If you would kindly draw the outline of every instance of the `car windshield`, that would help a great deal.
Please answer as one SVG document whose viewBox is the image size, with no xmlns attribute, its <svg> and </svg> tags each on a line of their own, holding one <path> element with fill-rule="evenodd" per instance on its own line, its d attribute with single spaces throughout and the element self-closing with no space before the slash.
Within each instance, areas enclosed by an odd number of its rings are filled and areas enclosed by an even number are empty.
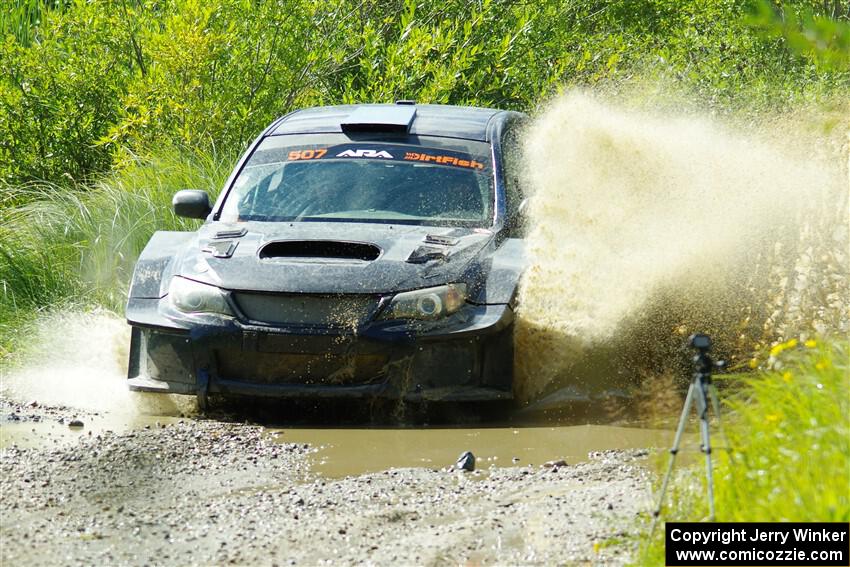
<svg viewBox="0 0 850 567">
<path fill-rule="evenodd" d="M 491 225 L 493 212 L 493 174 L 488 144 L 435 138 L 417 140 L 420 144 L 376 142 L 353 142 L 342 134 L 316 136 L 273 136 L 265 139 L 254 152 L 239 174 L 226 198 L 219 219 L 227 221 L 340 221 L 482 227 Z"/>
</svg>

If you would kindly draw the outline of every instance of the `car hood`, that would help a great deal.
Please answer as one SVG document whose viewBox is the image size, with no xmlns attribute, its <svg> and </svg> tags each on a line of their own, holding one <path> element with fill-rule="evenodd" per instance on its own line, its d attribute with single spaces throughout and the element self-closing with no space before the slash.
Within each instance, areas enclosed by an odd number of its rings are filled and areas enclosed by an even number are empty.
<svg viewBox="0 0 850 567">
<path fill-rule="evenodd" d="M 491 230 L 367 223 L 315 222 L 271 223 L 249 222 L 236 224 L 210 223 L 203 226 L 184 252 L 177 273 L 185 277 L 231 290 L 254 290 L 268 292 L 339 293 L 384 294 L 439 285 L 461 280 L 473 261 L 494 238 Z"/>
</svg>

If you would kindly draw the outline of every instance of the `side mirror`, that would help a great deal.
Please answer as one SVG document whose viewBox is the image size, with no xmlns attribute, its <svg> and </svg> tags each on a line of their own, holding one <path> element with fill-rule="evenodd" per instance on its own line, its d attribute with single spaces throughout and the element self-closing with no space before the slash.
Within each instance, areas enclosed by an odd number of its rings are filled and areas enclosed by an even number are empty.
<svg viewBox="0 0 850 567">
<path fill-rule="evenodd" d="M 173 209 L 176 215 L 188 218 L 205 219 L 210 213 L 212 209 L 210 203 L 208 194 L 204 191 L 200 190 L 181 190 L 176 193 L 172 200 Z"/>
</svg>

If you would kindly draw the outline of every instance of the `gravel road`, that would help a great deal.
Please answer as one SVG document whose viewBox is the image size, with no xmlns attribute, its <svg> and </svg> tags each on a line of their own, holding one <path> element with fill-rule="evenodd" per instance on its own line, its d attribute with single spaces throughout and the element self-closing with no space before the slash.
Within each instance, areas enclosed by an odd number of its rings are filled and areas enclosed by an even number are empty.
<svg viewBox="0 0 850 567">
<path fill-rule="evenodd" d="M 323 478 L 310 471 L 310 445 L 286 443 L 286 434 L 271 436 L 260 426 L 185 418 L 178 422 L 118 433 L 83 434 L 63 442 L 27 448 L 12 445 L 0 450 L 0 559 L 4 565 L 319 565 L 323 564 L 406 565 L 489 565 L 624 564 L 634 552 L 637 516 L 650 508 L 649 475 L 643 466 L 646 451 L 609 451 L 593 454 L 588 462 L 558 466 L 492 468 L 471 472 L 417 468 L 396 469 L 338 479 Z M 3 420 L 67 420 L 58 409 L 5 405 Z"/>
</svg>

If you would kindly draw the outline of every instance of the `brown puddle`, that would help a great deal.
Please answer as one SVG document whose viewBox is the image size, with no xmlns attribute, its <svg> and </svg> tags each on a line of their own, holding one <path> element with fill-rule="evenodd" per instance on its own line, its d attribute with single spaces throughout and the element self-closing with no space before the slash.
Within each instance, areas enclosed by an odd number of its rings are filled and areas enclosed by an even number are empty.
<svg viewBox="0 0 850 567">
<path fill-rule="evenodd" d="M 578 426 L 533 427 L 386 429 L 311 429 L 303 428 L 269 429 L 270 433 L 277 442 L 309 444 L 320 449 L 313 457 L 313 471 L 324 476 L 334 478 L 406 467 L 441 468 L 452 465 L 463 452 L 471 450 L 476 457 L 478 469 L 494 466 L 537 466 L 549 461 L 563 459 L 569 464 L 586 460 L 589 452 L 613 449 L 666 447 L 672 442 L 672 432 L 665 430 L 596 425 L 576 425 Z"/>
</svg>

